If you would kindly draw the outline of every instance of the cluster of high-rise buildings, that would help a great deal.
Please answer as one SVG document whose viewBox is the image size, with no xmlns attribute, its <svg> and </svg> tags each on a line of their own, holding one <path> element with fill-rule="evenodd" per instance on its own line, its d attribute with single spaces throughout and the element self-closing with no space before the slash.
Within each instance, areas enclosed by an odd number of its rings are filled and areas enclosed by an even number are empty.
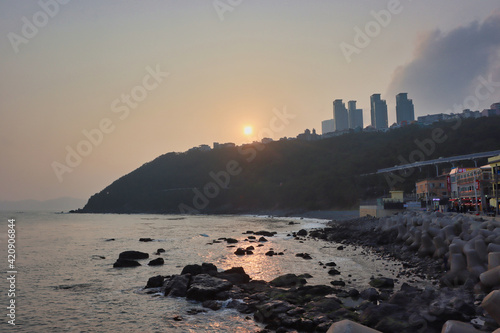
<svg viewBox="0 0 500 333">
<path fill-rule="evenodd" d="M 333 102 L 333 118 L 322 121 L 322 133 L 341 133 L 347 130 L 359 128 L 363 129 L 364 125 L 363 120 L 363 109 L 356 109 L 356 101 L 352 100 L 348 102 L 347 109 L 341 99 L 338 99 Z M 374 94 L 370 96 L 370 105 L 371 127 L 379 130 L 388 128 L 388 111 L 386 101 L 381 99 L 381 94 Z M 403 124 L 411 122 L 415 120 L 413 100 L 408 99 L 407 93 L 401 93 L 396 96 L 396 116 L 398 124 Z"/>
</svg>

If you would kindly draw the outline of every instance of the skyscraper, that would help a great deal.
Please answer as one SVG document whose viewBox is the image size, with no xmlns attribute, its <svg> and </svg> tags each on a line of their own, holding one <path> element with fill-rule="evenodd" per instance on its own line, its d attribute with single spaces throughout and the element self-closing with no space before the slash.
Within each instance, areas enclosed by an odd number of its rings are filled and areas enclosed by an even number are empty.
<svg viewBox="0 0 500 333">
<path fill-rule="evenodd" d="M 349 128 L 353 129 L 358 127 L 363 128 L 363 116 L 362 109 L 356 109 L 356 101 L 352 100 L 348 102 L 349 126 Z"/>
<path fill-rule="evenodd" d="M 333 102 L 333 111 L 335 123 L 335 129 L 336 131 L 340 131 L 345 130 L 349 128 L 349 120 L 347 110 L 344 103 L 343 103 L 341 99 L 338 99 Z"/>
<path fill-rule="evenodd" d="M 385 100 L 381 100 L 381 94 L 374 94 L 370 96 L 371 116 L 371 125 L 377 129 L 383 129 L 388 128 L 388 120 L 387 105 Z"/>
<path fill-rule="evenodd" d="M 407 98 L 407 93 L 399 93 L 396 97 L 396 111 L 397 123 L 400 124 L 405 121 L 410 122 L 415 120 L 414 113 L 414 106 L 412 100 Z"/>
</svg>

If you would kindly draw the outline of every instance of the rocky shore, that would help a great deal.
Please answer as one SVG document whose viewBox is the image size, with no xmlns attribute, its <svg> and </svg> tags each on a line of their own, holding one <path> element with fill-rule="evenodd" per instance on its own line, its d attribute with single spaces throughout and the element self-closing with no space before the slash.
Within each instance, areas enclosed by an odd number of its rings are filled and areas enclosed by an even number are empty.
<svg viewBox="0 0 500 333">
<path fill-rule="evenodd" d="M 216 311 L 222 308 L 232 308 L 265 325 L 263 332 L 347 332 L 348 320 L 361 324 L 355 332 L 463 332 L 491 332 L 499 328 L 500 316 L 500 267 L 498 247 L 500 247 L 500 223 L 495 221 L 484 221 L 470 216 L 435 213 L 406 213 L 383 219 L 362 218 L 346 221 L 332 221 L 326 228 L 309 231 L 302 230 L 292 236 L 299 242 L 319 239 L 340 244 L 358 246 L 402 262 L 404 268 L 392 276 L 375 276 L 364 289 L 347 288 L 343 280 L 333 280 L 338 273 L 335 262 L 322 263 L 332 277 L 331 285 L 307 285 L 308 275 L 285 274 L 271 281 L 253 280 L 240 266 L 224 271 L 219 271 L 214 264 L 208 263 L 187 265 L 179 274 L 151 277 L 144 288 L 147 293 L 159 293 L 166 297 L 183 297 L 201 302 L 208 311 Z M 399 288 L 394 288 L 399 279 L 413 276 L 434 280 L 434 284 L 424 288 L 405 283 Z M 247 248 L 233 255 L 251 255 L 251 249 Z M 247 237 L 272 237 L 273 233 Z M 174 320 L 183 320 L 182 313 Z M 303 259 L 307 259 L 307 253 L 301 253 Z"/>
</svg>

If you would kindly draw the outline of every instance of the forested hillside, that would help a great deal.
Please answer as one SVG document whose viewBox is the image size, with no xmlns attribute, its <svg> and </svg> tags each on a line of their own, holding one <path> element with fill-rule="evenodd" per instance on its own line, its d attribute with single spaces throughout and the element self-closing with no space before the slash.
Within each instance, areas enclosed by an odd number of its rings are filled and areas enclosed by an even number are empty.
<svg viewBox="0 0 500 333">
<path fill-rule="evenodd" d="M 291 140 L 212 150 L 208 152 L 167 153 L 120 178 L 104 189 L 91 197 L 85 207 L 76 212 L 101 213 L 136 213 L 140 212 L 157 213 L 231 213 L 262 212 L 276 210 L 293 211 L 327 209 L 345 209 L 358 207 L 359 201 L 387 194 L 390 186 L 412 192 L 415 186 L 415 180 L 435 175 L 435 168 L 417 170 L 404 178 L 404 182 L 396 181 L 390 184 L 384 175 L 367 175 L 379 169 L 401 164 L 405 161 L 414 162 L 424 156 L 426 160 L 450 156 L 500 149 L 500 117 L 485 118 L 437 123 L 427 127 L 412 125 L 386 132 L 372 132 L 352 133 L 337 137 L 316 141 Z M 452 167 L 444 164 L 441 168 Z"/>
</svg>

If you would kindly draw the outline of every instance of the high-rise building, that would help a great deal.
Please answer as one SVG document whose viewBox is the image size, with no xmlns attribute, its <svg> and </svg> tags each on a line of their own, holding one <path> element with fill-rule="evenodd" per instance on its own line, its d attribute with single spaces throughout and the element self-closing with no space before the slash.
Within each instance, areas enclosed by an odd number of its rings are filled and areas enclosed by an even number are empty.
<svg viewBox="0 0 500 333">
<path fill-rule="evenodd" d="M 379 129 L 384 129 L 388 128 L 388 120 L 387 105 L 385 100 L 381 100 L 381 94 L 374 94 L 370 96 L 371 116 L 371 124 L 374 128 Z"/>
<path fill-rule="evenodd" d="M 348 102 L 348 108 L 349 124 L 349 128 L 353 129 L 358 127 L 363 128 L 363 116 L 362 109 L 356 109 L 356 101 L 352 100 Z"/>
<path fill-rule="evenodd" d="M 407 93 L 399 93 L 396 97 L 396 113 L 397 123 L 400 124 L 405 121 L 409 123 L 410 122 L 415 120 L 414 111 L 414 106 L 412 100 L 407 98 Z"/>
<path fill-rule="evenodd" d="M 334 119 L 330 119 L 322 121 L 322 134 L 330 133 L 335 131 L 335 123 Z"/>
<path fill-rule="evenodd" d="M 336 131 L 340 131 L 345 130 L 349 128 L 349 119 L 347 109 L 345 108 L 345 104 L 343 103 L 341 99 L 338 99 L 333 102 L 333 112 L 335 123 L 335 129 Z"/>
</svg>

